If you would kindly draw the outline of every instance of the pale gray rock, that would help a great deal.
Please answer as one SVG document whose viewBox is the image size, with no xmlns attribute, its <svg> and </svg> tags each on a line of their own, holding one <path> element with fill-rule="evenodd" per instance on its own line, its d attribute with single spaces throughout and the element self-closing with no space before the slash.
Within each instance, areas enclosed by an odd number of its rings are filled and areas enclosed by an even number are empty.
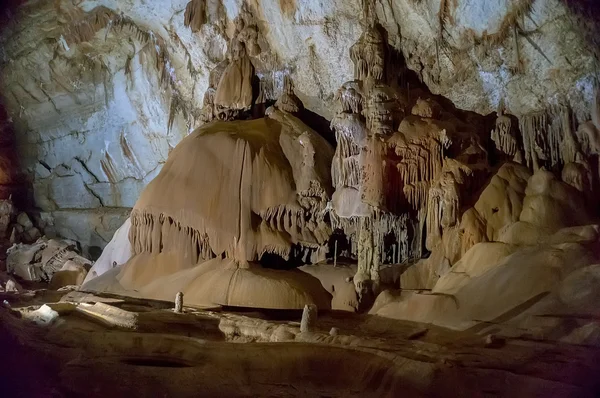
<svg viewBox="0 0 600 398">
<path fill-rule="evenodd" d="M 11 200 L 0 200 L 0 238 L 7 237 L 9 230 L 9 226 L 13 218 L 16 210 Z"/>
<path fill-rule="evenodd" d="M 314 332 L 315 330 L 317 320 L 318 310 L 317 306 L 313 304 L 306 304 L 303 310 L 300 327 L 300 331 L 303 333 Z"/>
<path fill-rule="evenodd" d="M 29 243 L 34 242 L 42 236 L 42 235 L 38 228 L 34 227 L 32 227 L 22 233 L 22 240 Z"/>
<path fill-rule="evenodd" d="M 113 237 L 103 250 L 102 254 L 94 264 L 87 276 L 84 282 L 85 283 L 101 275 L 114 268 L 115 268 L 115 263 L 117 267 L 127 262 L 132 256 L 132 247 L 128 237 L 131 224 L 129 217 L 125 222 L 115 233 Z"/>
<path fill-rule="evenodd" d="M 33 281 L 44 281 L 48 282 L 52 280 L 53 275 L 60 271 L 73 271 L 79 266 L 76 280 L 82 283 L 87 273 L 87 269 L 91 268 L 92 264 L 89 260 L 79 255 L 76 248 L 76 243 L 72 241 L 41 238 L 33 244 L 15 244 L 7 250 L 7 259 L 6 261 L 8 273 L 14 274 L 24 280 Z M 81 272 L 80 268 L 86 272 Z"/>
<path fill-rule="evenodd" d="M 19 213 L 16 219 L 17 223 L 19 224 L 26 230 L 33 228 L 33 224 L 27 213 L 23 212 Z"/>
</svg>

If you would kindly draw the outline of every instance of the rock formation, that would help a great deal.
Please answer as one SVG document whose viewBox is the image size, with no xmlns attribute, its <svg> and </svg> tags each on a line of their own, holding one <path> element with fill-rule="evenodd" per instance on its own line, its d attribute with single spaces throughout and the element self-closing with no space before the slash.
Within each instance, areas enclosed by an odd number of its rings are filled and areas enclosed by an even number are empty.
<svg viewBox="0 0 600 398">
<path fill-rule="evenodd" d="M 91 261 L 81 256 L 76 249 L 74 242 L 41 238 L 32 245 L 22 244 L 16 244 L 8 249 L 6 262 L 7 272 L 13 274 L 26 281 L 42 281 L 49 282 L 52 287 L 56 289 L 68 285 L 82 285 L 88 271 L 92 265 Z"/>
<path fill-rule="evenodd" d="M 254 74 L 254 69 L 252 64 L 246 51 L 245 44 L 235 38 L 230 45 L 230 49 L 229 62 L 220 79 L 215 92 L 214 105 L 216 108 L 217 118 L 224 120 L 229 120 L 238 117 L 240 112 L 249 110 L 252 104 L 252 78 Z"/>
<path fill-rule="evenodd" d="M 300 328 L 300 333 L 307 333 L 314 332 L 317 320 L 317 314 L 318 308 L 314 305 L 305 305 L 303 310 Z"/>
<path fill-rule="evenodd" d="M 174 312 L 178 313 L 182 313 L 183 309 L 183 299 L 184 295 L 182 292 L 178 292 L 176 295 L 175 302 Z"/>
<path fill-rule="evenodd" d="M 340 111 L 332 121 L 338 143 L 332 166 L 332 173 L 335 189 L 332 208 L 332 228 L 343 230 L 351 242 L 351 253 L 358 257 L 358 270 L 353 279 L 359 296 L 376 294 L 379 290 L 379 266 L 385 262 L 398 263 L 419 256 L 426 237 L 428 249 L 435 245 L 433 241 L 443 228 L 454 226 L 458 222 L 461 207 L 459 187 L 477 183 L 476 173 L 485 170 L 487 164 L 485 152 L 481 147 L 476 129 L 444 111 L 431 95 L 425 98 L 418 97 L 413 105 L 410 100 L 410 89 L 402 90 L 397 87 L 397 81 L 388 79 L 386 71 L 386 48 L 382 40 L 381 28 L 372 21 L 365 21 L 364 32 L 350 51 L 355 67 L 355 81 L 344 83 L 336 97 L 340 103 Z M 385 239 L 390 233 L 393 237 L 393 249 Z M 391 250 L 394 254 L 389 261 L 386 252 Z M 426 223 L 427 233 L 422 233 Z"/>
<path fill-rule="evenodd" d="M 593 101 L 595 66 L 594 13 L 560 0 L 539 4 L 528 0 L 485 7 L 467 0 L 441 6 L 410 0 L 375 5 L 369 15 L 381 25 L 384 31 L 356 29 L 363 18 L 360 1 L 336 1 L 323 5 L 265 1 L 259 4 L 198 0 L 158 4 L 127 0 L 116 4 L 94 1 L 78 4 L 63 0 L 53 3 L 27 4 L 2 14 L 0 65 L 2 102 L 12 123 L 23 171 L 32 183 L 32 198 L 50 232 L 82 242 L 84 252 L 100 252 L 126 218 L 146 184 L 155 177 L 176 144 L 205 120 L 215 119 L 214 97 L 235 41 L 243 42 L 258 81 L 252 95 L 257 97 L 259 86 L 264 104 L 281 98 L 286 74 L 294 80 L 295 92 L 309 110 L 329 120 L 335 116 L 335 93 L 344 82 L 354 79 L 353 57 L 362 57 L 355 67 L 375 77 L 395 72 L 395 64 L 385 70 L 385 56 L 402 53 L 406 64 L 432 92 L 449 98 L 458 108 L 486 114 L 497 110 L 501 99 L 516 119 L 511 125 L 531 125 L 530 119 L 540 112 L 551 114 L 553 105 L 569 106 L 579 126 L 590 118 L 588 105 Z M 533 146 L 522 149 L 531 155 Z M 359 42 L 352 53 L 348 49 Z"/>
<path fill-rule="evenodd" d="M 325 208 L 332 191 L 329 170 L 333 151 L 324 139 L 298 119 L 285 111 L 270 108 L 267 116 L 255 120 L 216 122 L 205 125 L 186 138 L 172 153 L 160 173 L 143 192 L 131 214 L 128 238 L 131 243 L 131 257 L 126 264 L 113 272 L 105 266 L 92 269 L 95 274 L 86 282 L 100 284 L 92 278 L 104 274 L 109 289 L 116 285 L 109 278 L 115 278 L 120 288 L 164 295 L 167 290 L 180 289 L 190 303 L 272 307 L 283 306 L 302 307 L 305 301 L 329 308 L 330 304 L 317 279 L 298 271 L 287 272 L 264 269 L 257 262 L 265 256 L 274 255 L 287 261 L 297 256 L 301 260 L 314 262 L 325 255 L 325 247 L 331 231 L 324 218 Z M 273 284 L 270 295 L 261 293 L 260 280 Z M 178 278 L 183 282 L 182 289 L 169 278 Z M 235 292 L 250 294 L 254 299 L 242 296 Z M 150 268 L 152 275 L 141 277 Z M 278 279 L 286 281 L 280 288 Z M 291 91 L 286 100 L 294 97 Z"/>
<path fill-rule="evenodd" d="M 270 92 L 265 76 L 257 73 L 259 84 L 252 83 L 256 65 L 261 65 L 260 35 L 252 13 L 246 9 L 234 20 L 234 32 L 228 47 L 229 60 L 213 68 L 202 114 L 205 121 L 218 119 L 196 130 L 172 151 L 163 169 L 142 193 L 131 214 L 129 233 L 131 251 L 117 261 L 109 260 L 116 247 L 128 248 L 122 237 L 109 249 L 86 281 L 88 287 L 164 298 L 180 291 L 198 304 L 249 305 L 271 308 L 274 302 L 302 309 L 304 300 L 327 307 L 325 295 L 300 271 L 273 271 L 259 266 L 269 258 L 278 258 L 290 266 L 297 261 L 311 264 L 337 255 L 338 238 L 331 244 L 332 233 L 348 242 L 340 252 L 358 264 L 351 279 L 355 292 L 346 291 L 347 282 L 328 285 L 326 271 L 306 267 L 332 296 L 336 308 L 368 309 L 382 289 L 399 284 L 403 288 L 431 289 L 479 244 L 495 242 L 513 225 L 536 225 L 554 232 L 568 221 L 562 206 L 566 198 L 595 213 L 591 192 L 597 179 L 588 163 L 597 129 L 592 122 L 579 128 L 568 106 L 557 106 L 537 115 L 521 116 L 517 122 L 500 101 L 491 134 L 483 117 L 459 110 L 433 94 L 408 71 L 402 55 L 395 55 L 384 39 L 387 33 L 368 4 L 363 9 L 362 34 L 348 52 L 354 65 L 354 80 L 344 83 L 337 91 L 338 110 L 331 122 L 337 144 L 334 154 L 322 137 L 299 119 L 303 107 L 288 73 L 283 76 L 282 91 L 273 107 L 263 110 Z M 257 277 L 272 285 L 275 298 L 259 295 L 252 299 L 238 295 Z M 383 276 L 393 264 L 406 270 L 401 277 Z M 524 165 L 506 163 L 490 176 L 490 159 L 499 165 L 511 160 Z M 278 287 L 277 278 L 290 281 L 288 292 Z M 586 216 L 576 216 L 568 225 L 583 225 Z M 548 172 L 562 170 L 562 182 Z M 496 146 L 494 155 L 484 148 Z M 343 275 L 334 268 L 332 275 Z"/>
<path fill-rule="evenodd" d="M 241 1 L 203 0 L 87 2 L 16 2 L 0 13 L 0 249 L 0 337 L 7 347 L 5 363 L 27 364 L 27 355 L 34 357 L 29 374 L 44 391 L 31 396 L 94 394 L 124 396 L 135 386 L 139 395 L 195 395 L 200 382 L 208 395 L 260 395 L 269 388 L 274 395 L 386 396 L 402 391 L 409 396 L 498 394 L 598 396 L 599 323 L 600 239 L 600 126 L 599 49 L 600 15 L 590 0 L 439 1 Z M 101 383 L 127 371 L 132 384 Z M 199 368 L 205 377 L 198 383 L 187 367 Z"/>
</svg>

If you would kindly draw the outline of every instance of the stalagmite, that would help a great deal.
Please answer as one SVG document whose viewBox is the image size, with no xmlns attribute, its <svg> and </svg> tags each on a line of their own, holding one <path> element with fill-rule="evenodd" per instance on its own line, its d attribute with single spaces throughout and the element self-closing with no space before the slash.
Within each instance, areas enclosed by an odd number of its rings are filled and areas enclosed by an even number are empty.
<svg viewBox="0 0 600 398">
<path fill-rule="evenodd" d="M 312 304 L 308 304 L 304 306 L 301 320 L 300 329 L 300 333 L 309 333 L 314 332 L 316 328 L 317 317 L 318 307 Z"/>
<path fill-rule="evenodd" d="M 175 304 L 174 312 L 178 313 L 182 313 L 183 311 L 183 298 L 184 294 L 181 292 L 176 293 Z"/>
<path fill-rule="evenodd" d="M 338 247 L 338 244 L 337 239 L 334 244 L 334 267 L 337 266 Z"/>
</svg>

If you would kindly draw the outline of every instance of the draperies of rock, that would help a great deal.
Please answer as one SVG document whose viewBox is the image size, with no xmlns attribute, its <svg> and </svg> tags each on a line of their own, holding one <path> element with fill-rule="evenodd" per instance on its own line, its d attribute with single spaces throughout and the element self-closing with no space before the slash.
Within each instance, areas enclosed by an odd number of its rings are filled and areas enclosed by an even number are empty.
<svg viewBox="0 0 600 398">
<path fill-rule="evenodd" d="M 293 243 L 317 248 L 327 240 L 330 233 L 322 218 L 323 210 L 331 191 L 328 170 L 323 165 L 330 164 L 332 151 L 324 140 L 290 115 L 280 115 L 276 117 L 240 122 L 215 122 L 207 125 L 186 138 L 173 152 L 160 174 L 143 192 L 132 213 L 130 236 L 134 253 L 172 251 L 180 253 L 190 265 L 217 256 L 230 257 L 241 263 L 258 260 L 265 252 L 274 253 L 288 259 Z"/>
<path fill-rule="evenodd" d="M 202 121 L 209 122 L 216 118 L 220 120 L 233 120 L 241 118 L 243 114 L 250 110 L 256 97 L 256 105 L 265 103 L 264 89 L 258 93 L 254 93 L 253 82 L 255 75 L 255 67 L 253 62 L 262 62 L 256 58 L 262 50 L 259 44 L 260 35 L 253 16 L 244 3 L 239 15 L 235 18 L 234 23 L 235 30 L 228 46 L 227 55 L 227 60 L 216 66 L 210 73 L 209 86 L 203 98 Z M 302 104 L 293 92 L 293 85 L 288 76 L 284 89 L 284 95 L 280 99 L 280 104 L 286 111 L 297 112 Z M 263 87 L 264 82 L 258 86 Z"/>
<path fill-rule="evenodd" d="M 522 146 L 519 140 L 519 134 L 517 128 L 510 117 L 504 114 L 504 106 L 502 102 L 497 112 L 497 117 L 494 130 L 492 132 L 491 137 L 496 146 L 509 160 L 513 160 L 519 163 L 523 162 Z"/>
<path fill-rule="evenodd" d="M 207 19 L 206 12 L 206 0 L 191 0 L 186 7 L 184 17 L 184 25 L 189 28 L 194 32 L 199 31 L 201 27 L 205 24 Z"/>
<path fill-rule="evenodd" d="M 247 54 L 244 43 L 235 39 L 231 44 L 229 62 L 223 74 L 220 79 L 215 92 L 214 102 L 219 119 L 224 120 L 234 119 L 243 111 L 249 110 L 252 104 L 253 95 L 252 86 L 252 78 L 254 75 L 254 68 Z"/>
</svg>

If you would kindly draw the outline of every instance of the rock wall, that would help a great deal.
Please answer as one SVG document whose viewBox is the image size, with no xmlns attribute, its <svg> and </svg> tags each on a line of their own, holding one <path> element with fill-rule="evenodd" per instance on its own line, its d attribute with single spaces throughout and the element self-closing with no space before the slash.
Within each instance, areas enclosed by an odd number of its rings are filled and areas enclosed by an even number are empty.
<svg viewBox="0 0 600 398">
<path fill-rule="evenodd" d="M 187 12 L 188 0 L 158 2 L 99 0 L 46 2 L 41 0 L 6 9 L 4 27 L 0 33 L 0 95 L 15 129 L 22 167 L 31 184 L 35 206 L 40 209 L 43 218 L 58 234 L 83 242 L 84 251 L 104 246 L 127 216 L 143 187 L 158 174 L 172 148 L 201 123 L 200 112 L 211 71 L 224 60 L 228 41 L 235 31 L 234 20 L 242 9 L 242 0 L 195 0 Z M 508 112 L 521 117 L 558 104 L 570 105 L 579 121 L 588 120 L 597 63 L 594 51 L 594 23 L 582 16 L 586 11 L 560 0 L 531 0 L 484 2 L 473 0 L 384 0 L 373 2 L 379 22 L 387 32 L 388 50 L 401 52 L 410 67 L 434 93 L 446 96 L 459 108 L 486 114 L 496 110 L 502 99 Z M 283 88 L 283 76 L 288 72 L 295 82 L 295 91 L 307 109 L 329 120 L 334 116 L 334 92 L 354 75 L 348 49 L 361 34 L 362 5 L 360 0 L 305 1 L 289 0 L 250 0 L 245 3 L 256 25 L 261 53 L 255 67 L 265 99 L 277 99 Z M 187 18 L 193 10 L 199 14 L 194 20 Z"/>
</svg>

